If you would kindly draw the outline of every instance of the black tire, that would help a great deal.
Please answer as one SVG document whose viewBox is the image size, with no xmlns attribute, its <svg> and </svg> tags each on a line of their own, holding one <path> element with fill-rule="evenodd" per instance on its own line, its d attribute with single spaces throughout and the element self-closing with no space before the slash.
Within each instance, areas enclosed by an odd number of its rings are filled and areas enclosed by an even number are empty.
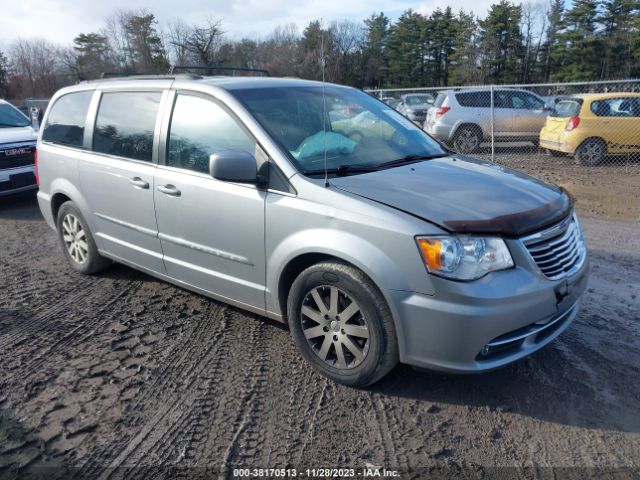
<svg viewBox="0 0 640 480">
<path fill-rule="evenodd" d="M 453 149 L 458 153 L 467 154 L 476 152 L 480 148 L 483 138 L 482 132 L 479 127 L 472 125 L 463 125 L 455 133 L 452 143 Z"/>
<path fill-rule="evenodd" d="M 602 163 L 607 153 L 607 147 L 604 141 L 598 138 L 587 138 L 577 149 L 574 158 L 577 164 L 585 166 L 596 166 Z"/>
<path fill-rule="evenodd" d="M 312 266 L 303 271 L 294 282 L 289 293 L 287 308 L 290 330 L 296 345 L 307 362 L 317 371 L 335 382 L 354 387 L 365 387 L 376 382 L 393 369 L 398 362 L 398 344 L 391 313 L 382 295 L 372 281 L 361 271 L 351 266 L 337 262 L 324 262 Z M 308 308 L 319 303 L 310 304 L 314 290 L 321 295 L 328 291 L 327 303 L 322 299 L 325 308 L 332 309 L 331 302 L 332 292 L 338 291 L 335 311 L 337 315 L 331 318 L 326 314 L 321 324 L 301 312 L 304 306 L 308 313 Z M 305 335 L 313 326 L 326 332 L 308 340 Z M 346 318 L 339 319 L 340 313 L 346 315 L 353 300 L 359 310 Z M 357 334 L 353 336 L 346 332 L 365 328 L 368 334 L 366 339 Z M 359 359 L 351 353 L 353 345 L 360 353 L 365 352 Z M 325 346 L 324 341 L 329 344 L 325 351 L 325 359 L 320 359 L 321 352 Z M 338 347 L 342 352 L 342 358 L 338 358 Z M 314 348 L 313 342 L 322 344 Z"/>
<path fill-rule="evenodd" d="M 56 223 L 58 235 L 63 252 L 69 263 L 74 270 L 87 275 L 98 273 L 104 270 L 110 266 L 112 262 L 100 255 L 87 223 L 78 209 L 70 200 L 62 204 L 58 212 Z M 75 225 L 75 220 L 81 229 L 76 235 L 69 235 L 70 230 L 70 226 Z M 77 238 L 75 250 L 67 241 L 70 237 Z"/>
</svg>

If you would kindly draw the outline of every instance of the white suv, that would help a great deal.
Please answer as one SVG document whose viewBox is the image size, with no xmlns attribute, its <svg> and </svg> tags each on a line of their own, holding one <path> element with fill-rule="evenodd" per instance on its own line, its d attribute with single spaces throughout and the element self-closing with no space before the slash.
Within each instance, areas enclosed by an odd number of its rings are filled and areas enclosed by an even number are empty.
<svg viewBox="0 0 640 480">
<path fill-rule="evenodd" d="M 37 135 L 32 127 L 29 119 L 21 112 L 8 102 L 0 100 L 0 196 L 20 192 L 37 188 L 35 173 L 35 156 Z"/>
</svg>

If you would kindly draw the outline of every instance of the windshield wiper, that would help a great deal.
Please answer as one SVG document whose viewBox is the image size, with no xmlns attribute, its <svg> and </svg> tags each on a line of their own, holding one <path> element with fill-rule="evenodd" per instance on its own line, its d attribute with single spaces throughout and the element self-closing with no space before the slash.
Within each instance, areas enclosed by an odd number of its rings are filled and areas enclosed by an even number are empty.
<svg viewBox="0 0 640 480">
<path fill-rule="evenodd" d="M 451 153 L 440 153 L 438 154 L 425 155 L 417 154 L 413 154 L 402 157 L 398 159 L 393 160 L 380 163 L 375 165 L 376 168 L 384 168 L 403 165 L 431 159 L 447 157 Z"/>
<path fill-rule="evenodd" d="M 12 124 L 0 123 L 0 128 L 14 128 L 27 126 L 29 125 L 18 125 Z"/>
<path fill-rule="evenodd" d="M 342 176 L 349 173 L 360 172 L 372 172 L 378 170 L 377 165 L 371 165 L 349 164 L 344 164 L 335 169 L 335 173 L 339 176 Z"/>
<path fill-rule="evenodd" d="M 334 174 L 338 176 L 343 176 L 350 173 L 363 173 L 376 171 L 378 170 L 377 166 L 373 165 L 353 164 L 344 164 L 334 168 L 328 168 L 326 171 L 329 174 Z M 313 170 L 303 172 L 308 175 L 316 175 L 325 173 L 324 169 Z"/>
</svg>

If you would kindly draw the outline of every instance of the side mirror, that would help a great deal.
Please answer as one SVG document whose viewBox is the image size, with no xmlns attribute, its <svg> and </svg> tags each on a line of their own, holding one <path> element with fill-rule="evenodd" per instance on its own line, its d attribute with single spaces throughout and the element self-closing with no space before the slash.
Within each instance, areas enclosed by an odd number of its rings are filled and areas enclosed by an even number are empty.
<svg viewBox="0 0 640 480">
<path fill-rule="evenodd" d="M 212 177 L 223 181 L 258 184 L 260 181 L 258 174 L 256 160 L 253 154 L 246 151 L 234 150 L 225 150 L 209 156 L 209 172 Z"/>
<path fill-rule="evenodd" d="M 554 107 L 553 106 L 549 104 L 545 104 L 543 108 L 543 111 L 553 111 L 554 109 Z"/>
</svg>

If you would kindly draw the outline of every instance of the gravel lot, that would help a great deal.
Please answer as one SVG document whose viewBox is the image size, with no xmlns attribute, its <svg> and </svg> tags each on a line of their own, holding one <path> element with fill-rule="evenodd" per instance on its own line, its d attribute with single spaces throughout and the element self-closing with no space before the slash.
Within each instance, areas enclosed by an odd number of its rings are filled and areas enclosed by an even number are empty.
<svg viewBox="0 0 640 480">
<path fill-rule="evenodd" d="M 592 273 L 586 298 L 576 322 L 557 340 L 533 356 L 501 370 L 477 376 L 451 376 L 422 373 L 402 365 L 369 390 L 355 390 L 329 383 L 306 366 L 295 350 L 286 327 L 166 284 L 118 264 L 98 277 L 83 277 L 66 266 L 54 235 L 41 218 L 33 194 L 0 201 L 0 478 L 20 477 L 26 473 L 45 478 L 88 478 L 172 476 L 205 476 L 239 467 L 361 467 L 370 464 L 413 471 L 405 476 L 420 478 L 438 468 L 443 477 L 455 473 L 476 477 L 516 475 L 525 478 L 564 478 L 568 475 L 606 474 L 626 478 L 640 474 L 640 245 L 638 223 L 584 217 L 583 222 L 591 249 Z M 583 470 L 549 471 L 545 467 L 587 467 Z M 637 176 L 636 191 L 626 202 L 637 201 Z"/>
</svg>

